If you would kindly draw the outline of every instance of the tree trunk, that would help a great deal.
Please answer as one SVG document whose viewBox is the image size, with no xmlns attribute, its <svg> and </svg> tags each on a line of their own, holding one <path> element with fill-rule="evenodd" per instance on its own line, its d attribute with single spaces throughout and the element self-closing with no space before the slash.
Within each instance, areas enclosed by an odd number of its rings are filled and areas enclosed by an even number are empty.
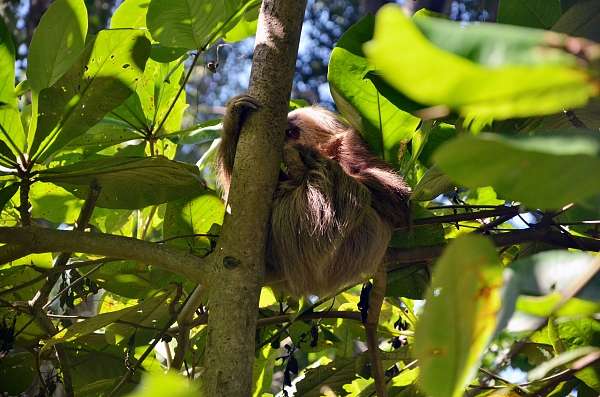
<svg viewBox="0 0 600 397">
<path fill-rule="evenodd" d="M 250 83 L 249 94 L 261 103 L 260 109 L 249 117 L 243 127 L 238 145 L 227 206 L 229 211 L 225 218 L 220 238 L 210 263 L 208 340 L 205 361 L 206 370 L 202 383 L 207 396 L 247 397 L 251 395 L 258 299 L 264 274 L 266 238 L 273 194 L 277 183 L 281 153 L 287 119 L 288 105 L 306 0 L 263 0 L 259 17 Z"/>
</svg>

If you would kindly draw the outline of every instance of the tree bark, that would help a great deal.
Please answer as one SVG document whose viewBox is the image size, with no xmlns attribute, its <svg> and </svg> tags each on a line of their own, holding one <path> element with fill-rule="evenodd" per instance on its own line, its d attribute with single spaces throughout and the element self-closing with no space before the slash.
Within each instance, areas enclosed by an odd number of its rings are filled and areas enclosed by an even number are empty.
<svg viewBox="0 0 600 397">
<path fill-rule="evenodd" d="M 265 269 L 266 238 L 273 194 L 276 187 L 285 128 L 287 124 L 288 103 L 290 94 L 306 0 L 264 0 L 260 10 L 249 90 L 249 94 L 261 102 L 261 108 L 249 117 L 243 127 L 238 145 L 227 206 L 228 210 L 215 252 L 210 258 L 211 276 L 209 287 L 209 308 L 208 339 L 205 360 L 205 371 L 202 383 L 206 394 L 233 397 L 246 397 L 252 394 L 252 366 L 254 359 L 258 300 Z"/>
</svg>

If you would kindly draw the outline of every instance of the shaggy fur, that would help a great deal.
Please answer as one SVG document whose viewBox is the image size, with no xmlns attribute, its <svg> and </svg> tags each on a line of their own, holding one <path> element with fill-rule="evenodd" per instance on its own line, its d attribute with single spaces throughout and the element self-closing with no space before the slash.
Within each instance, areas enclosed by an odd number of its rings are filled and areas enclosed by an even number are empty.
<svg viewBox="0 0 600 397">
<path fill-rule="evenodd" d="M 296 109 L 289 113 L 283 154 L 284 170 L 274 198 L 267 257 L 270 279 L 283 279 L 286 291 L 295 296 L 306 294 L 325 295 L 345 286 L 357 283 L 372 275 L 381 263 L 391 237 L 393 228 L 407 223 L 409 189 L 401 177 L 386 164 L 372 155 L 356 131 L 335 114 L 319 107 Z M 239 134 L 246 112 L 259 106 L 252 97 L 240 96 L 230 100 L 224 120 L 223 135 L 218 161 L 220 180 L 224 190 L 228 191 Z"/>
</svg>

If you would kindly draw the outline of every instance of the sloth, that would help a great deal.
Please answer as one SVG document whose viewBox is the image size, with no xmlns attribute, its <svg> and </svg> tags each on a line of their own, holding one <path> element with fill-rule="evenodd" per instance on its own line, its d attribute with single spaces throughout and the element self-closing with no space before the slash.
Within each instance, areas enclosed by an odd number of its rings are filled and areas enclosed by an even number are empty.
<svg viewBox="0 0 600 397">
<path fill-rule="evenodd" d="M 267 280 L 280 280 L 277 287 L 294 296 L 310 295 L 325 296 L 371 277 L 382 263 L 394 228 L 408 224 L 408 204 L 410 189 L 399 174 L 383 161 L 372 155 L 357 131 L 336 114 L 321 107 L 313 106 L 294 110 L 289 113 L 283 152 L 283 164 L 273 203 L 267 247 Z M 223 122 L 223 132 L 217 160 L 220 183 L 226 195 L 229 187 L 240 130 L 248 114 L 259 107 L 258 101 L 247 95 L 241 95 L 229 100 Z"/>
</svg>

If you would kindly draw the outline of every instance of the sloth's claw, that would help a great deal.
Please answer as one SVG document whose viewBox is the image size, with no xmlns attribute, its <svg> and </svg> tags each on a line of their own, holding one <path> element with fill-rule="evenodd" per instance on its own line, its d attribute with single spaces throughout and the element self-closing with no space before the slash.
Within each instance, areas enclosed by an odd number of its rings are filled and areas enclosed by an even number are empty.
<svg viewBox="0 0 600 397">
<path fill-rule="evenodd" d="M 261 105 L 258 100 L 251 96 L 246 94 L 242 94 L 232 98 L 229 102 L 227 106 L 237 111 L 244 110 L 254 111 L 261 107 Z"/>
</svg>

